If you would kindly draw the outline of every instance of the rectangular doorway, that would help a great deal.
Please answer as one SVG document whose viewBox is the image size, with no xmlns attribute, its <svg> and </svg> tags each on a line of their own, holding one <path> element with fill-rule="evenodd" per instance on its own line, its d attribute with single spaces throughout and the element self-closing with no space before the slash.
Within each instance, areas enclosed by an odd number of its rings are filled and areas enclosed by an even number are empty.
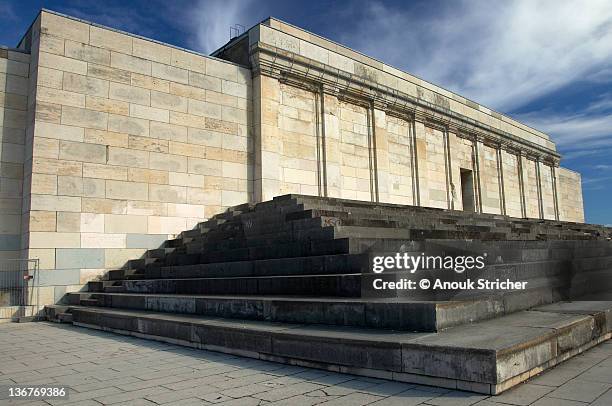
<svg viewBox="0 0 612 406">
<path fill-rule="evenodd" d="M 473 171 L 468 169 L 460 168 L 462 201 L 463 210 L 473 212 L 475 211 L 474 194 L 474 186 Z"/>
</svg>

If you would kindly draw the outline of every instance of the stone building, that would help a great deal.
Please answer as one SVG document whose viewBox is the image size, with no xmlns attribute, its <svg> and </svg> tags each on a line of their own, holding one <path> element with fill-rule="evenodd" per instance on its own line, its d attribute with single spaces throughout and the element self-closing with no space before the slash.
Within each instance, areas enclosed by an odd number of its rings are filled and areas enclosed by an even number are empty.
<svg viewBox="0 0 612 406">
<path fill-rule="evenodd" d="M 0 48 L 0 123 L 1 159 L 0 182 L 0 258 L 40 258 L 40 304 L 51 303 L 112 268 L 116 268 L 176 234 L 235 204 L 270 199 L 277 195 L 295 193 L 501 214 L 516 217 L 584 222 L 580 175 L 559 166 L 560 156 L 549 136 L 467 99 L 321 37 L 270 17 L 208 56 L 69 17 L 43 9 L 16 48 Z"/>
</svg>

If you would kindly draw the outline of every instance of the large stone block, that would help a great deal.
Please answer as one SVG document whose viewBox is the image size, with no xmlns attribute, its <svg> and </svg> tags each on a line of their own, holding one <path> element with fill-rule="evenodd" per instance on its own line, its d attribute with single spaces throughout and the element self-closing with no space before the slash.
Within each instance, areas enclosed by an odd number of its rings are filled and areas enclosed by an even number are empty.
<svg viewBox="0 0 612 406">
<path fill-rule="evenodd" d="M 83 163 L 83 177 L 103 179 L 120 180 L 127 181 L 127 168 L 89 163 Z"/>
<path fill-rule="evenodd" d="M 108 164 L 113 165 L 118 165 L 139 168 L 147 168 L 149 165 L 149 153 L 146 151 L 141 151 L 133 149 L 113 147 L 108 147 Z"/>
<path fill-rule="evenodd" d="M 237 82 L 238 78 L 238 66 L 232 63 L 210 58 L 212 59 L 207 59 L 206 68 L 206 73 L 207 75 L 223 79 L 230 81 Z"/>
<path fill-rule="evenodd" d="M 124 53 L 130 55 L 132 54 L 132 37 L 128 35 L 109 30 L 101 27 L 91 26 L 90 29 L 90 36 L 89 43 L 90 45 L 115 51 Z"/>
<path fill-rule="evenodd" d="M 213 160 L 190 157 L 188 160 L 188 172 L 191 173 L 206 175 L 211 176 L 222 176 L 222 162 L 217 160 Z"/>
<path fill-rule="evenodd" d="M 127 243 L 126 248 L 147 248 L 151 249 L 160 247 L 167 240 L 168 234 L 162 234 L 159 235 L 155 234 L 132 234 L 127 234 Z"/>
<path fill-rule="evenodd" d="M 105 226 L 104 231 L 107 233 L 147 233 L 147 216 L 123 215 L 115 215 L 109 214 L 105 216 Z"/>
<path fill-rule="evenodd" d="M 204 206 L 195 204 L 182 204 L 168 203 L 168 216 L 188 218 L 204 218 L 205 216 Z"/>
<path fill-rule="evenodd" d="M 150 158 L 149 167 L 152 169 L 165 171 L 180 172 L 186 172 L 188 163 L 186 156 L 163 153 L 150 152 Z"/>
<path fill-rule="evenodd" d="M 138 258 L 147 250 L 144 248 L 129 249 L 123 248 L 121 249 L 106 249 L 105 256 L 105 268 L 118 268 L 123 266 L 131 259 Z"/>
<path fill-rule="evenodd" d="M 44 87 L 48 88 L 61 89 L 63 82 L 63 71 L 58 70 L 44 67 L 39 67 L 38 72 L 37 81 L 38 85 Z"/>
<path fill-rule="evenodd" d="M 168 123 L 169 121 L 169 114 L 168 110 L 158 108 L 132 104 L 130 107 L 130 116 L 148 120 L 157 121 Z"/>
<path fill-rule="evenodd" d="M 142 119 L 131 117 L 127 117 L 113 114 L 109 114 L 108 123 L 108 130 L 113 132 L 124 133 L 142 136 L 149 136 L 149 121 Z"/>
<path fill-rule="evenodd" d="M 189 75 L 187 70 L 180 68 L 159 63 L 153 62 L 152 65 L 152 76 L 167 80 L 172 82 L 176 82 L 185 84 L 189 84 Z"/>
<path fill-rule="evenodd" d="M 119 147 L 128 147 L 128 134 L 124 133 L 113 132 L 97 130 L 93 129 L 85 129 L 84 134 L 84 142 L 92 144 L 98 144 Z"/>
<path fill-rule="evenodd" d="M 105 215 L 97 213 L 80 213 L 80 231 L 90 233 L 104 233 L 105 229 Z"/>
<path fill-rule="evenodd" d="M 40 52 L 39 57 L 39 65 L 43 67 L 51 68 L 83 75 L 87 75 L 87 62 L 82 61 L 57 55 L 44 52 Z"/>
<path fill-rule="evenodd" d="M 185 173 L 169 172 L 169 178 L 168 182 L 170 185 L 183 186 L 196 187 L 200 187 L 200 188 L 204 186 L 204 176 L 202 175 Z"/>
<path fill-rule="evenodd" d="M 171 60 L 172 65 L 192 71 L 203 73 L 205 73 L 206 67 L 206 62 L 209 58 L 187 51 L 173 48 L 171 51 L 172 55 Z"/>
<path fill-rule="evenodd" d="M 116 83 L 111 82 L 109 90 L 109 98 L 119 100 L 142 105 L 149 106 L 150 104 L 150 90 L 138 87 Z"/>
<path fill-rule="evenodd" d="M 54 104 L 60 104 L 66 106 L 81 107 L 85 107 L 85 95 L 73 92 L 58 89 L 39 86 L 37 90 L 36 99 L 40 102 L 44 102 Z"/>
<path fill-rule="evenodd" d="M 127 202 L 123 200 L 101 199 L 97 198 L 82 198 L 82 212 L 92 213 L 115 214 L 127 214 Z"/>
<path fill-rule="evenodd" d="M 172 48 L 149 40 L 137 38 L 132 38 L 132 44 L 133 48 L 132 53 L 133 55 L 141 58 L 158 62 L 168 65 L 171 64 Z"/>
<path fill-rule="evenodd" d="M 158 122 L 150 122 L 150 136 L 156 138 L 173 141 L 182 142 L 187 142 L 187 127 L 181 126 L 182 125 L 169 124 Z"/>
<path fill-rule="evenodd" d="M 188 99 L 184 97 L 157 91 L 151 91 L 151 106 L 159 108 L 164 109 L 181 112 L 187 112 L 188 108 Z"/>
<path fill-rule="evenodd" d="M 29 231 L 41 231 L 52 232 L 56 231 L 56 211 L 30 211 L 29 218 Z"/>
<path fill-rule="evenodd" d="M 30 204 L 31 210 L 54 211 L 58 211 L 81 212 L 81 198 L 77 197 L 43 195 L 33 194 L 31 196 L 31 200 Z"/>
<path fill-rule="evenodd" d="M 92 63 L 88 63 L 87 75 L 93 77 L 109 80 L 113 82 L 116 82 L 129 85 L 131 82 L 131 73 L 127 71 L 120 69 L 102 65 L 96 65 Z"/>
<path fill-rule="evenodd" d="M 148 183 L 168 184 L 168 172 L 164 171 L 149 169 L 132 168 L 128 168 L 128 180 L 130 181 Z M 159 155 L 165 155 L 164 153 Z"/>
<path fill-rule="evenodd" d="M 195 72 L 189 71 L 189 85 L 217 92 L 221 92 L 221 79 L 213 76 L 210 76 Z"/>
<path fill-rule="evenodd" d="M 71 269 L 76 268 L 80 269 L 95 268 L 103 268 L 105 263 L 104 256 L 105 252 L 104 249 L 78 248 L 80 249 L 56 249 L 56 269 Z"/>
<path fill-rule="evenodd" d="M 82 248 L 124 248 L 126 244 L 126 234 L 97 233 L 80 233 L 80 243 Z"/>
<path fill-rule="evenodd" d="M 64 106 L 62 109 L 61 124 L 82 127 L 104 130 L 107 130 L 108 124 L 108 113 L 74 107 Z"/>
<path fill-rule="evenodd" d="M 31 232 L 29 236 L 29 248 L 80 248 L 80 234 L 78 233 L 43 232 Z"/>
<path fill-rule="evenodd" d="M 66 39 L 63 54 L 68 57 L 102 65 L 110 65 L 110 51 L 103 49 L 91 46 L 78 42 L 67 40 Z"/>
<path fill-rule="evenodd" d="M 165 80 L 146 75 L 143 75 L 135 73 L 131 73 L 131 85 L 133 86 L 140 87 L 151 90 L 169 93 L 169 82 Z"/>
<path fill-rule="evenodd" d="M 43 173 L 56 175 L 77 176 L 82 176 L 82 163 L 80 162 L 66 161 L 53 159 L 39 158 L 33 158 L 32 167 L 32 171 L 35 173 Z"/>
<path fill-rule="evenodd" d="M 43 11 L 41 14 L 41 33 L 51 35 L 84 43 L 89 43 L 89 25 L 85 23 Z"/>
<path fill-rule="evenodd" d="M 129 201 L 127 208 L 127 214 L 146 216 L 167 216 L 167 204 L 160 202 L 138 201 Z"/>
<path fill-rule="evenodd" d="M 163 202 L 182 203 L 186 203 L 186 188 L 181 186 L 165 185 L 149 184 L 149 200 L 154 201 Z"/>
<path fill-rule="evenodd" d="M 127 71 L 144 75 L 151 75 L 151 68 L 152 62 L 145 59 L 140 58 L 124 54 L 123 53 L 111 52 L 111 67 L 121 69 Z"/>
<path fill-rule="evenodd" d="M 55 175 L 44 174 L 36 173 L 32 174 L 30 190 L 31 193 L 49 195 L 57 195 L 57 176 Z"/>
<path fill-rule="evenodd" d="M 121 115 L 129 115 L 129 103 L 121 101 L 113 100 L 101 97 L 90 96 L 86 96 L 86 108 L 92 110 L 109 113 Z"/>
<path fill-rule="evenodd" d="M 90 144 L 79 142 L 65 141 L 61 140 L 59 144 L 59 158 L 63 160 L 79 161 L 93 163 L 106 163 L 106 156 L 107 152 L 105 146 L 96 144 Z"/>
<path fill-rule="evenodd" d="M 80 232 L 80 220 L 81 214 L 76 212 L 57 212 L 57 232 Z"/>
<path fill-rule="evenodd" d="M 148 187 L 147 183 L 126 182 L 120 181 L 112 181 L 106 181 L 106 197 L 112 199 L 146 200 L 149 200 Z"/>
<path fill-rule="evenodd" d="M 186 223 L 186 219 L 181 217 L 171 217 L 149 216 L 148 219 L 148 227 L 149 233 L 154 234 L 170 234 L 174 235 L 178 234 L 183 231 L 187 228 Z"/>
<path fill-rule="evenodd" d="M 222 106 L 214 104 L 207 102 L 189 99 L 188 113 L 193 115 L 205 117 L 211 117 L 219 119 L 223 118 L 222 117 Z"/>
</svg>

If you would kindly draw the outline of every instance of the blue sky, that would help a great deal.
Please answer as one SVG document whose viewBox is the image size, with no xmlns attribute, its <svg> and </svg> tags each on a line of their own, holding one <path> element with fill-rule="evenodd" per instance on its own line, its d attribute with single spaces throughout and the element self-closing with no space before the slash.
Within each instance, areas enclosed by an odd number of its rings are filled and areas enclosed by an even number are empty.
<svg viewBox="0 0 612 406">
<path fill-rule="evenodd" d="M 612 4 L 609 0 L 571 1 L 381 1 L 266 1 L 262 0 L 142 1 L 80 1 L 0 0 L 0 44 L 14 46 L 42 7 L 47 8 L 172 44 L 208 53 L 229 40 L 230 25 L 241 24 L 248 27 L 271 15 L 358 50 L 515 118 L 551 135 L 563 157 L 562 165 L 582 173 L 586 220 L 591 223 L 612 224 L 612 74 Z"/>
</svg>

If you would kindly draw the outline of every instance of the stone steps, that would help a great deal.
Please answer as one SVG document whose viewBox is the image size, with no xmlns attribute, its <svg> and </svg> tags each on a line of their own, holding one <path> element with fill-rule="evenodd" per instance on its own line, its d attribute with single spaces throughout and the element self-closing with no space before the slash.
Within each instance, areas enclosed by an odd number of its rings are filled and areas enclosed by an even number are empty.
<svg viewBox="0 0 612 406">
<path fill-rule="evenodd" d="M 545 292 L 546 288 L 534 288 L 527 298 L 525 292 L 510 292 L 503 295 L 490 295 L 482 294 L 476 297 L 444 301 L 420 300 L 412 300 L 405 298 L 385 299 L 321 297 L 273 296 L 243 295 L 188 295 L 153 293 L 95 292 L 75 292 L 67 295 L 69 304 L 74 305 L 107 307 L 172 313 L 193 314 L 216 317 L 277 322 L 336 325 L 423 332 L 438 331 L 455 326 L 493 318 L 545 304 L 552 304 L 550 293 Z"/>
<path fill-rule="evenodd" d="M 555 304 L 486 321 L 455 327 L 436 333 L 411 333 L 351 327 L 278 323 L 226 319 L 145 311 L 92 307 L 70 306 L 68 311 L 75 325 L 194 347 L 291 364 L 407 382 L 439 386 L 488 394 L 497 394 L 609 338 L 612 324 L 612 302 L 576 302 Z M 48 313 L 58 315 L 52 307 L 48 307 Z"/>
</svg>

